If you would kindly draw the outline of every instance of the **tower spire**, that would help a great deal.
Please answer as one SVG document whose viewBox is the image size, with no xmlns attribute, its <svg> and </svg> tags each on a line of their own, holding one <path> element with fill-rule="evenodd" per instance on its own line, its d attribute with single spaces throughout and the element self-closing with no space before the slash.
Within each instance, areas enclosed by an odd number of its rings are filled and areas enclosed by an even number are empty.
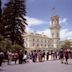
<svg viewBox="0 0 72 72">
<path fill-rule="evenodd" d="M 53 0 L 52 5 L 51 11 L 52 15 L 52 16 L 56 16 L 57 12 L 56 14 L 56 9 L 55 0 Z"/>
<path fill-rule="evenodd" d="M 52 8 L 52 16 L 55 16 L 56 14 L 56 7 L 54 5 Z"/>
</svg>

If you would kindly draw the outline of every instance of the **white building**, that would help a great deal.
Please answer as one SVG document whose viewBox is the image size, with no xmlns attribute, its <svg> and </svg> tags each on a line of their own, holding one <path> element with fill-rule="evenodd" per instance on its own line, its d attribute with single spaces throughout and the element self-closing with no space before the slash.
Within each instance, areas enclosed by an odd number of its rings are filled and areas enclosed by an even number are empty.
<svg viewBox="0 0 72 72">
<path fill-rule="evenodd" d="M 25 43 L 24 44 L 26 48 L 27 49 L 32 50 L 37 49 L 41 49 L 46 50 L 47 49 L 58 48 L 59 46 L 59 39 L 60 41 L 59 32 L 60 28 L 59 23 L 59 17 L 57 16 L 52 16 L 51 18 L 51 22 L 50 27 L 52 38 L 50 38 L 47 36 L 42 34 L 32 33 L 28 33 L 24 34 L 24 39 Z"/>
<path fill-rule="evenodd" d="M 28 33 L 24 35 L 24 39 L 25 43 L 24 43 L 26 48 L 31 50 L 38 49 L 43 49 L 44 50 L 52 48 L 53 46 L 52 41 L 53 43 L 53 39 L 46 36 L 46 35 L 34 33 Z"/>
</svg>

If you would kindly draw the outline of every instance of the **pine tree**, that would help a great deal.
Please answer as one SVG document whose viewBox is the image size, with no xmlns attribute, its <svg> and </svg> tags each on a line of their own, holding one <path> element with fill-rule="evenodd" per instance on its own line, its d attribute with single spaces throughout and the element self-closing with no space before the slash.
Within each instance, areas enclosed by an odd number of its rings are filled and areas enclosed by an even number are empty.
<svg viewBox="0 0 72 72">
<path fill-rule="evenodd" d="M 1 16 L 2 12 L 1 5 L 1 0 L 0 1 L 0 36 L 1 34 Z"/>
<path fill-rule="evenodd" d="M 25 0 L 9 0 L 9 1 L 6 5 L 5 3 L 5 7 L 3 12 L 2 21 L 4 22 L 2 22 L 4 26 L 4 31 L 5 29 L 4 34 L 4 35 L 7 39 L 8 37 L 12 42 L 13 45 L 16 43 L 22 46 L 23 46 L 24 42 L 22 35 L 25 31 L 25 25 L 27 25 L 25 17 L 26 15 L 26 7 L 25 2 L 26 4 Z"/>
<path fill-rule="evenodd" d="M 0 1 L 0 22 L 1 20 L 1 11 L 2 13 L 1 8 L 1 0 Z"/>
</svg>

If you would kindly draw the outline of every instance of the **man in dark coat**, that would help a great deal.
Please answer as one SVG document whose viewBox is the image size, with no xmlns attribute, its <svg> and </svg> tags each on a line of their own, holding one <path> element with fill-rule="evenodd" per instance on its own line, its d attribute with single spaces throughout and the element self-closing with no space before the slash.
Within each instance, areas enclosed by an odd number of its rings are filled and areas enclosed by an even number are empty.
<svg viewBox="0 0 72 72">
<path fill-rule="evenodd" d="M 66 61 L 65 64 L 68 64 L 69 53 L 67 49 L 64 51 L 65 61 Z"/>
<path fill-rule="evenodd" d="M 63 63 L 64 56 L 64 52 L 62 48 L 61 49 L 59 52 L 59 56 L 60 56 L 61 63 Z"/>
<path fill-rule="evenodd" d="M 2 64 L 4 56 L 4 52 L 0 49 L 0 66 L 2 66 Z"/>
<path fill-rule="evenodd" d="M 23 54 L 22 50 L 20 50 L 18 56 L 19 54 L 19 64 L 22 64 L 23 60 Z"/>
</svg>

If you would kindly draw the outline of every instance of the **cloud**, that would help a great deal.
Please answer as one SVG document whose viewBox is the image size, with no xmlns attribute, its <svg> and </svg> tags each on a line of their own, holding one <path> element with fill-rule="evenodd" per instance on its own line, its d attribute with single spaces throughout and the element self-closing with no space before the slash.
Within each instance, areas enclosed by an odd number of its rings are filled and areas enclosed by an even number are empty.
<svg viewBox="0 0 72 72">
<path fill-rule="evenodd" d="M 60 32 L 60 34 L 61 40 L 70 39 L 72 39 L 72 31 L 71 31 L 68 29 L 62 29 Z"/>
<path fill-rule="evenodd" d="M 60 17 L 60 25 L 62 23 L 66 23 L 67 22 L 67 18 L 63 18 L 61 19 Z"/>
<path fill-rule="evenodd" d="M 25 18 L 27 19 L 28 26 L 27 24 L 26 28 L 26 32 L 34 32 L 31 27 L 31 26 L 35 26 L 43 24 L 49 24 L 47 23 L 49 22 L 45 21 L 35 18 L 26 16 Z"/>
<path fill-rule="evenodd" d="M 72 39 L 72 31 L 71 31 L 68 29 L 64 29 L 60 30 L 60 38 L 61 40 Z M 37 33 L 41 33 L 39 34 L 44 33 L 44 35 L 46 35 L 51 38 L 52 36 L 51 37 L 51 33 L 50 29 L 46 29 L 42 31 L 37 31 Z"/>
<path fill-rule="evenodd" d="M 70 39 L 72 39 L 72 31 L 68 29 L 70 28 L 67 28 L 68 24 L 68 19 L 66 18 L 60 18 L 60 22 L 59 22 L 61 27 L 60 34 L 60 36 L 61 40 Z"/>
<path fill-rule="evenodd" d="M 72 39 L 72 31 L 65 27 L 64 29 L 63 26 L 64 24 L 66 27 L 67 21 L 68 23 L 67 18 L 60 18 L 60 27 L 61 25 L 60 34 L 60 39 L 63 40 L 68 39 Z M 30 24 L 26 27 L 26 31 L 29 32 L 34 32 L 31 27 L 33 24 L 34 26 L 43 24 L 47 23 L 47 24 L 51 22 L 49 20 L 49 22 L 41 20 L 36 18 L 26 17 L 27 19 L 28 24 Z M 36 29 L 36 33 L 42 34 L 43 32 L 43 34 L 49 36 L 47 37 L 51 37 L 51 32 L 49 28 L 45 28 L 45 29 L 41 31 L 37 30 Z"/>
<path fill-rule="evenodd" d="M 66 27 L 67 24 L 68 26 L 68 19 L 66 18 L 60 18 L 59 24 L 60 24 L 62 28 Z"/>
<path fill-rule="evenodd" d="M 30 26 L 34 25 L 38 25 L 48 23 L 48 22 L 35 18 L 30 17 L 26 17 L 28 25 Z"/>
<path fill-rule="evenodd" d="M 72 31 L 71 31 L 68 29 L 61 29 L 60 32 L 60 38 L 61 40 L 72 39 Z M 45 36 L 46 35 L 51 38 L 52 36 L 51 37 L 51 33 L 50 29 L 44 29 L 46 30 L 38 31 L 37 29 L 36 33 L 42 34 L 42 32 Z M 35 32 L 29 27 L 27 27 L 26 31 L 29 32 Z"/>
<path fill-rule="evenodd" d="M 26 26 L 26 30 L 24 30 L 28 33 L 31 32 L 35 32 L 32 30 L 33 29 L 28 26 Z"/>
<path fill-rule="evenodd" d="M 51 34 L 50 29 L 46 29 L 42 31 L 37 31 L 37 33 L 42 34 L 42 32 L 45 36 L 46 35 L 51 38 Z"/>
<path fill-rule="evenodd" d="M 47 35 L 47 36 L 51 38 L 51 34 L 50 29 L 44 29 L 46 30 L 38 31 L 37 29 L 36 33 L 41 34 Z M 26 30 L 27 33 L 32 32 L 34 33 L 34 31 L 29 27 L 27 27 Z"/>
<path fill-rule="evenodd" d="M 41 20 L 37 18 L 29 17 L 27 15 L 26 19 L 27 19 L 28 26 L 34 26 L 44 24 L 50 24 L 51 22 L 52 21 L 47 21 Z M 61 28 L 64 28 L 68 23 L 67 18 L 60 18 L 59 25 L 60 23 Z"/>
</svg>

